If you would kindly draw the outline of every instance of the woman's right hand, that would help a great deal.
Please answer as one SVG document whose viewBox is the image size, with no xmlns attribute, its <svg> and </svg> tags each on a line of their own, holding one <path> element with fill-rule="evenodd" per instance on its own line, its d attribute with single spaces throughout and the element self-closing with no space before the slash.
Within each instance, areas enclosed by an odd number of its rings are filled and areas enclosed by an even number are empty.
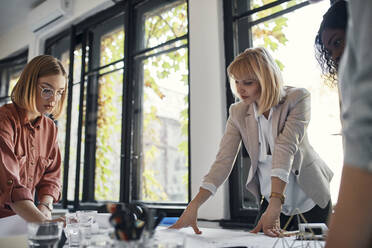
<svg viewBox="0 0 372 248">
<path fill-rule="evenodd" d="M 198 206 L 192 202 L 190 202 L 190 203 L 184 211 L 176 223 L 169 227 L 169 228 L 180 229 L 182 228 L 191 226 L 196 234 L 200 234 L 202 233 L 199 229 L 197 225 L 197 218 Z"/>
</svg>

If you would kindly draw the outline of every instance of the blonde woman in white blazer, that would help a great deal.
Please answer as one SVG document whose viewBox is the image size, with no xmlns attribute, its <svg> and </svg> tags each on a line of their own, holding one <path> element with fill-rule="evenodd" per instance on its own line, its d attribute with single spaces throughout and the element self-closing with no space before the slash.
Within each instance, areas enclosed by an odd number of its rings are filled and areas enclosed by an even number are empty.
<svg viewBox="0 0 372 248">
<path fill-rule="evenodd" d="M 278 236 L 289 217 L 298 212 L 303 213 L 309 222 L 326 222 L 331 208 L 329 185 L 333 173 L 313 149 L 309 143 L 306 130 L 310 120 L 310 93 L 305 89 L 290 87 L 284 87 L 280 71 L 275 62 L 265 48 L 254 48 L 243 51 L 229 66 L 228 71 L 232 91 L 241 101 L 231 105 L 224 135 L 221 141 L 216 159 L 209 172 L 205 177 L 198 193 L 189 204 L 179 219 L 171 228 L 179 228 L 191 226 L 197 234 L 201 233 L 197 225 L 197 210 L 217 189 L 228 178 L 241 142 L 245 147 L 251 159 L 251 164 L 246 184 L 246 189 L 253 194 L 258 203 L 262 196 L 260 213 L 256 227 L 251 232 L 263 231 L 267 236 Z M 297 229 L 297 217 L 293 220 L 288 228 Z"/>
</svg>

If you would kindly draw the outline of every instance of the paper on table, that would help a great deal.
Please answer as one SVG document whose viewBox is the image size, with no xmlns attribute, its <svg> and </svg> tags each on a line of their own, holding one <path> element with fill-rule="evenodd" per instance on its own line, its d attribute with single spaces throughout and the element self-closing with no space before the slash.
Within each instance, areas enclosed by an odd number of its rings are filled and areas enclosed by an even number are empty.
<svg viewBox="0 0 372 248">
<path fill-rule="evenodd" d="M 257 234 L 253 234 L 245 231 L 230 230 L 213 228 L 200 228 L 203 234 L 199 235 L 194 234 L 193 228 L 186 228 L 178 231 L 185 235 L 186 248 L 197 247 L 209 248 L 220 247 L 218 248 L 224 247 L 241 246 L 249 248 L 271 248 L 275 247 L 278 248 L 291 247 L 291 246 L 295 239 L 295 237 L 290 237 L 284 238 L 285 240 L 274 238 L 269 237 L 261 233 Z M 296 241 L 296 247 L 306 247 L 307 242 L 305 241 Z M 160 240 L 164 231 L 160 229 L 156 233 L 156 234 Z M 313 241 L 307 241 L 309 242 L 315 242 Z M 319 246 L 313 246 L 318 248 Z"/>
<path fill-rule="evenodd" d="M 15 215 L 7 217 L 3 218 L 0 218 L 0 237 L 6 237 L 18 235 L 26 235 L 27 233 L 27 222 L 19 216 L 18 215 Z"/>
<path fill-rule="evenodd" d="M 195 235 L 190 227 L 182 231 L 187 233 L 186 241 L 187 247 L 222 247 L 241 246 L 245 246 L 251 248 L 264 248 L 268 247 L 272 248 L 275 242 L 276 238 L 271 238 L 262 234 L 253 234 L 245 231 L 229 230 L 223 229 L 205 228 L 201 228 L 202 235 Z"/>
</svg>

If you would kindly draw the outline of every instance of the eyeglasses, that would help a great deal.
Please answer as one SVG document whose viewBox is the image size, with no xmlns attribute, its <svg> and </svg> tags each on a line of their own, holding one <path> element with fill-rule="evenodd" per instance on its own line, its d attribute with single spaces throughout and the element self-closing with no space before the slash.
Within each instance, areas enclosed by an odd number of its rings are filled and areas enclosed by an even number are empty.
<svg viewBox="0 0 372 248">
<path fill-rule="evenodd" d="M 56 91 L 53 89 L 47 87 L 43 87 L 39 85 L 39 86 L 41 90 L 41 97 L 45 99 L 45 100 L 49 99 L 54 96 L 55 96 L 55 97 L 57 101 L 60 100 L 64 93 L 62 90 L 62 92 L 60 91 Z"/>
</svg>

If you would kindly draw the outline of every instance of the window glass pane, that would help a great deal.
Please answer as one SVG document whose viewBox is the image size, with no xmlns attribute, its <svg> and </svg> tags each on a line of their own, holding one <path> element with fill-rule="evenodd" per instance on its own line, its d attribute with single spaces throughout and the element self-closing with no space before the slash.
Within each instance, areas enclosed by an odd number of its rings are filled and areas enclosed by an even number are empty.
<svg viewBox="0 0 372 248">
<path fill-rule="evenodd" d="M 158 8 L 154 11 L 150 11 L 141 16 L 143 24 L 145 31 L 143 42 L 140 46 L 140 49 L 152 47 L 159 45 L 167 41 L 186 35 L 188 31 L 187 9 L 187 5 L 185 1 L 179 1 L 174 3 L 163 8 Z"/>
<path fill-rule="evenodd" d="M 62 185 L 64 184 L 63 179 L 64 164 L 65 154 L 66 133 L 66 129 L 67 109 L 67 98 L 68 96 L 66 94 L 66 98 L 64 107 L 61 114 L 57 120 L 56 125 L 57 123 L 58 131 L 58 142 L 61 154 L 61 159 L 62 157 L 61 164 L 61 175 Z M 66 71 L 66 72 L 68 76 L 69 64 L 69 52 L 65 51 L 62 55 L 60 59 L 60 60 Z"/>
<path fill-rule="evenodd" d="M 8 94 L 6 96 L 2 97 L 0 97 L 0 106 L 4 104 L 12 102 L 11 101 L 11 93 L 19 78 L 21 72 L 18 72 L 10 75 L 9 83 L 9 87 Z"/>
<path fill-rule="evenodd" d="M 124 30 L 125 29 L 121 28 L 113 31 L 109 33 L 104 35 L 101 39 L 101 48 L 100 66 L 106 65 L 124 58 Z M 113 65 L 106 68 L 99 73 L 102 73 L 116 69 L 115 65 Z M 122 68 L 122 64 L 121 62 L 121 66 Z"/>
<path fill-rule="evenodd" d="M 10 93 L 8 89 L 8 84 L 6 83 L 8 80 L 8 78 L 6 70 L 1 70 L 1 67 L 0 70 L 0 103 L 4 98 L 8 97 Z"/>
<path fill-rule="evenodd" d="M 100 68 L 105 67 L 99 72 L 102 73 L 107 72 L 117 68 L 118 64 L 114 62 L 117 62 L 124 59 L 124 48 L 125 34 L 123 24 L 124 17 L 123 12 L 110 18 L 89 29 L 89 33 L 88 38 L 91 50 L 89 51 L 90 57 L 90 62 L 88 70 L 93 71 Z M 113 63 L 115 63 L 107 68 L 106 66 Z"/>
<path fill-rule="evenodd" d="M 325 13 L 329 6 L 329 2 L 325 1 L 320 3 L 307 6 L 278 18 L 258 25 L 252 28 L 253 38 L 253 46 L 263 46 L 269 49 L 271 53 L 278 63 L 282 70 L 284 79 L 286 85 L 305 88 L 311 92 L 311 101 L 312 105 L 311 120 L 308 129 L 308 134 L 311 144 L 320 156 L 333 171 L 335 174 L 331 182 L 331 197 L 334 204 L 337 200 L 343 158 L 342 145 L 338 93 L 337 88 L 331 88 L 326 85 L 321 77 L 321 72 L 315 58 L 314 51 L 314 40 L 319 26 L 322 19 L 322 14 Z M 278 26 L 277 22 L 282 22 L 283 25 Z"/>
<path fill-rule="evenodd" d="M 96 200 L 119 201 L 120 185 L 121 146 L 122 109 L 123 99 L 123 67 L 124 65 L 122 60 L 124 56 L 124 41 L 125 33 L 123 27 L 115 22 L 122 20 L 117 17 L 106 22 L 110 24 L 111 31 L 103 30 L 99 28 L 95 31 L 97 39 L 99 37 L 100 43 L 99 47 L 100 51 L 100 56 L 99 60 L 100 66 L 106 65 L 118 61 L 120 61 L 104 68 L 99 71 L 100 75 L 98 82 L 97 104 L 98 108 L 97 117 L 96 142 L 95 167 L 95 190 L 94 194 Z M 93 53 L 95 53 L 95 49 L 93 46 Z"/>
<path fill-rule="evenodd" d="M 122 84 L 123 70 L 119 70 L 112 73 L 106 74 L 99 79 L 98 100 L 97 132 L 96 143 L 96 157 L 95 180 L 95 199 L 100 200 L 119 201 L 120 183 L 121 139 L 122 102 L 123 82 Z"/>
<path fill-rule="evenodd" d="M 81 85 L 79 81 L 80 81 L 81 69 L 82 51 L 81 46 L 77 46 L 74 52 L 74 57 L 73 88 L 72 92 L 68 92 L 68 94 L 72 94 L 71 126 L 70 133 L 70 146 L 69 163 L 68 186 L 68 190 L 67 199 L 73 202 L 75 191 L 76 165 L 77 153 L 78 131 L 78 126 L 80 93 L 80 89 Z M 63 166 L 65 157 L 66 135 L 67 107 L 67 97 L 66 102 L 64 109 L 57 122 L 58 130 L 58 140 L 62 158 L 62 164 Z M 65 68 L 67 73 L 69 74 L 69 51 L 65 51 L 60 55 L 60 59 Z M 83 172 L 84 156 L 84 142 L 82 142 L 81 155 L 81 173 Z M 53 51 L 62 49 L 55 45 Z M 82 140 L 84 140 L 84 126 L 83 124 Z M 81 186 L 83 179 L 81 175 L 80 180 L 80 184 Z M 80 196 L 81 198 L 82 187 L 80 186 Z M 64 167 L 62 167 L 62 176 Z M 63 184 L 66 182 L 62 182 Z"/>
<path fill-rule="evenodd" d="M 18 74 L 13 75 L 15 74 L 11 75 L 9 82 L 9 89 L 8 96 L 11 96 L 11 93 L 14 87 L 18 81 L 19 77 L 20 77 L 20 73 L 16 73 Z"/>
<path fill-rule="evenodd" d="M 186 48 L 182 48 L 175 51 L 156 56 L 151 57 L 143 61 L 143 88 L 142 123 L 141 142 L 142 156 L 141 160 L 140 196 L 140 200 L 146 201 L 169 202 L 179 202 L 186 203 L 188 199 L 188 125 L 189 118 L 188 111 L 188 65 L 187 60 L 188 52 Z"/>
<path fill-rule="evenodd" d="M 80 155 L 80 171 L 79 194 L 79 200 L 82 196 L 82 186 L 84 167 L 84 161 L 85 127 L 85 115 L 84 115 L 86 107 L 86 87 L 84 87 L 84 92 L 85 90 L 83 105 L 82 110 L 79 103 L 80 99 L 80 93 L 82 84 L 74 84 L 72 95 L 73 93 L 71 116 L 71 122 L 70 145 L 69 163 L 68 186 L 68 191 L 67 200 L 73 201 L 75 197 L 75 193 L 76 183 L 75 184 L 76 176 L 77 155 L 78 141 L 78 132 L 79 110 L 83 111 L 82 132 L 81 146 Z"/>
</svg>

